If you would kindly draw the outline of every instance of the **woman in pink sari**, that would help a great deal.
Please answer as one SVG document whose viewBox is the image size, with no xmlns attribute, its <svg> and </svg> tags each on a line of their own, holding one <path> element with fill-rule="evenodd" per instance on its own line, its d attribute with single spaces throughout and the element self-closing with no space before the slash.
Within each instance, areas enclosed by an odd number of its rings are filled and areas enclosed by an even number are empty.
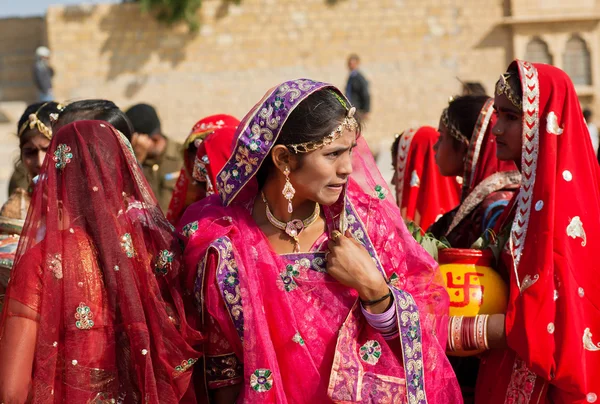
<svg viewBox="0 0 600 404">
<path fill-rule="evenodd" d="M 197 272 L 196 295 L 201 307 L 207 342 L 204 348 L 207 385 L 215 402 L 274 403 L 342 402 L 461 403 L 459 387 L 444 352 L 446 342 L 448 299 L 434 261 L 411 237 L 360 133 L 353 109 L 338 89 L 328 84 L 304 79 L 285 82 L 269 91 L 239 125 L 232 154 L 217 178 L 218 194 L 192 205 L 183 216 L 181 233 L 186 245 L 184 257 L 188 270 Z"/>
</svg>

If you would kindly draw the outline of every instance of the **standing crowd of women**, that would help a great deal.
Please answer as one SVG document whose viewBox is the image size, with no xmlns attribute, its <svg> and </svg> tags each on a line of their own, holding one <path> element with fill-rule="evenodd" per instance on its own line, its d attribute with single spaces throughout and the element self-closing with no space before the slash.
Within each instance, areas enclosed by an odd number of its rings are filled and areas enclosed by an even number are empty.
<svg viewBox="0 0 600 404">
<path fill-rule="evenodd" d="M 337 87 L 308 79 L 290 80 L 268 90 L 241 121 L 227 115 L 208 116 L 194 125 L 182 151 L 184 161 L 168 211 L 163 215 L 131 147 L 132 130 L 126 116 L 110 101 L 88 100 L 63 106 L 52 102 L 29 106 L 19 124 L 18 133 L 27 189 L 17 188 L 0 213 L 0 231 L 17 238 L 6 267 L 11 268 L 0 326 L 0 402 L 7 403 L 311 403 L 595 403 L 600 395 L 600 287 L 592 254 L 600 245 L 600 173 L 573 84 L 566 74 L 553 66 L 515 61 L 497 82 L 494 97 L 470 95 L 454 98 L 440 115 L 439 128 L 411 128 L 398 135 L 393 146 L 395 196 L 383 180 L 363 137 L 356 110 Z M 437 263 L 407 231 L 407 220 L 455 248 L 467 249 L 477 244 L 498 251 L 495 269 L 509 286 L 507 312 L 473 317 L 449 315 L 449 296 Z M 448 360 L 447 351 L 463 353 L 478 351 L 479 356 Z"/>
</svg>

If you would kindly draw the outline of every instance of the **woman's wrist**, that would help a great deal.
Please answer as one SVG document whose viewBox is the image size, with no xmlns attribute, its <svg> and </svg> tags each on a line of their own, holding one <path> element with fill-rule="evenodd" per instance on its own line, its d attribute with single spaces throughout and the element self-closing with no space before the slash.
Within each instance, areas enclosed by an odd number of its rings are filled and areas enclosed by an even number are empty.
<svg viewBox="0 0 600 404">
<path fill-rule="evenodd" d="M 385 296 L 389 294 L 390 290 L 386 282 L 382 279 L 381 283 L 371 286 L 364 286 L 357 290 L 359 297 L 362 301 L 374 301 L 380 299 Z"/>
</svg>

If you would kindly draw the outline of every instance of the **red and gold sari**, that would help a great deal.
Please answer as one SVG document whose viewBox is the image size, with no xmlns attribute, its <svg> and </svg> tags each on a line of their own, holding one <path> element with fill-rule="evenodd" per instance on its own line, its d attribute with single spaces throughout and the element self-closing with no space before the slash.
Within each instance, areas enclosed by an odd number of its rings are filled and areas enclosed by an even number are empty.
<svg viewBox="0 0 600 404">
<path fill-rule="evenodd" d="M 523 122 L 521 168 L 523 179 L 521 190 L 513 199 L 503 222 L 508 238 L 502 254 L 503 267 L 510 278 L 510 295 L 506 318 L 506 332 L 509 349 L 488 352 L 482 360 L 476 391 L 477 402 L 494 404 L 573 403 L 595 403 L 600 395 L 600 280 L 596 254 L 600 249 L 600 198 L 597 191 L 600 180 L 600 175 L 575 89 L 570 79 L 563 71 L 548 65 L 517 61 L 512 65 L 518 69 L 523 89 Z"/>
</svg>

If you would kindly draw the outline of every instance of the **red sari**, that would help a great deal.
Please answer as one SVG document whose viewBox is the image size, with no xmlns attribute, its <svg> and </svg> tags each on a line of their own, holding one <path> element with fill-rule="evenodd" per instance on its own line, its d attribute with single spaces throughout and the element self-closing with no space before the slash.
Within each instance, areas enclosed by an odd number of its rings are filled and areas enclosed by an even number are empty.
<svg viewBox="0 0 600 404">
<path fill-rule="evenodd" d="M 11 380 L 30 382 L 30 400 L 34 403 L 144 402 L 151 403 L 177 403 L 184 399 L 193 400 L 193 393 L 187 390 L 191 379 L 190 369 L 199 357 L 193 346 L 202 339 L 187 323 L 184 308 L 184 296 L 181 286 L 180 247 L 171 227 L 163 215 L 126 139 L 105 121 L 77 121 L 61 128 L 53 138 L 36 187 L 20 241 L 6 297 L 1 326 L 0 353 L 0 380 L 7 383 Z M 21 391 L 8 399 L 24 403 Z M 2 395 L 10 393 L 0 388 Z"/>
<path fill-rule="evenodd" d="M 227 137 L 230 141 L 239 123 L 237 119 L 229 115 L 221 114 L 206 117 L 202 119 L 195 124 L 183 145 L 184 163 L 175 186 L 166 216 L 170 223 L 176 225 L 186 209 L 190 204 L 199 200 L 207 196 L 206 190 L 202 187 L 194 187 L 194 181 L 201 182 L 203 181 L 192 177 L 198 157 L 197 151 L 202 145 L 208 136 L 215 134 L 220 134 Z"/>
<path fill-rule="evenodd" d="M 496 143 L 491 131 L 496 119 L 493 110 L 493 99 L 489 99 L 482 109 L 474 129 L 468 148 L 463 179 L 463 186 L 460 206 L 446 214 L 429 230 L 437 237 L 445 236 L 453 248 L 469 248 L 489 229 L 493 229 L 496 222 L 517 189 L 520 181 L 520 176 L 514 163 L 501 161 L 496 158 Z"/>
<path fill-rule="evenodd" d="M 401 210 L 402 218 L 411 221 L 423 229 L 427 229 L 444 214 L 457 206 L 459 202 L 460 184 L 456 178 L 442 176 L 435 162 L 435 155 L 433 147 L 439 136 L 438 132 L 432 127 L 425 126 L 418 129 L 410 129 L 403 132 L 399 141 L 396 157 L 396 187 L 397 203 Z"/>
<path fill-rule="evenodd" d="M 520 191 L 514 198 L 504 227 L 509 237 L 501 258 L 510 278 L 510 295 L 506 318 L 506 331 L 509 350 L 491 351 L 483 358 L 476 391 L 478 403 L 595 403 L 600 395 L 600 280 L 597 269 L 597 254 L 600 249 L 600 198 L 597 191 L 600 180 L 600 175 L 573 83 L 563 71 L 548 65 L 516 61 L 513 66 L 518 67 L 523 90 L 523 144 L 521 160 L 523 183 Z"/>
</svg>

